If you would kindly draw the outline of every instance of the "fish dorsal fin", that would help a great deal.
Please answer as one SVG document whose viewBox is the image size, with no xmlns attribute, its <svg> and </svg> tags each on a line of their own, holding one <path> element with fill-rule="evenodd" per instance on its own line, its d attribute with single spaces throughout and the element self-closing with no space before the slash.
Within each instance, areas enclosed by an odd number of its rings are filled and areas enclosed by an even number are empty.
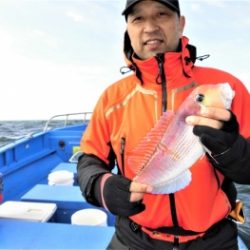
<svg viewBox="0 0 250 250">
<path fill-rule="evenodd" d="M 139 143 L 132 151 L 129 155 L 128 160 L 128 162 L 131 167 L 132 171 L 136 174 L 137 174 L 142 170 L 149 160 L 155 151 L 158 145 L 172 120 L 174 115 L 174 113 L 170 111 L 166 112 L 165 111 L 156 124 L 142 139 Z"/>
</svg>

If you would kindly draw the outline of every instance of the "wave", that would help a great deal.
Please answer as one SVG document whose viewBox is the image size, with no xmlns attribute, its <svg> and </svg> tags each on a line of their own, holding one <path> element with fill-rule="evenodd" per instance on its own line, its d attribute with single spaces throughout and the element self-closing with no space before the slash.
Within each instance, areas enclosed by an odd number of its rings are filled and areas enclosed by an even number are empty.
<svg viewBox="0 0 250 250">
<path fill-rule="evenodd" d="M 16 140 L 13 138 L 2 136 L 0 136 L 0 147 L 4 146 L 5 145 L 14 141 Z"/>
</svg>

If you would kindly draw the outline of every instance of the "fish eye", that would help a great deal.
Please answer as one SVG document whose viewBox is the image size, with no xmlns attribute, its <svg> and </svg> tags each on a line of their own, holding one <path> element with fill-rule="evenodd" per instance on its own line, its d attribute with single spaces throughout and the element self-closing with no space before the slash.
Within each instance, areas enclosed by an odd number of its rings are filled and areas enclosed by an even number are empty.
<svg viewBox="0 0 250 250">
<path fill-rule="evenodd" d="M 204 100 L 205 96 L 202 94 L 197 94 L 195 98 L 196 101 L 200 103 Z"/>
</svg>

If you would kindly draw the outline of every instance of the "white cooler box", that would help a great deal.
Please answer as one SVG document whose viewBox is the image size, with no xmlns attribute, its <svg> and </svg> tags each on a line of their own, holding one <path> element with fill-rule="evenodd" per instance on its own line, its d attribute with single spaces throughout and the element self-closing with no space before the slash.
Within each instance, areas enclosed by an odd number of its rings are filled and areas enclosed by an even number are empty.
<svg viewBox="0 0 250 250">
<path fill-rule="evenodd" d="M 56 204 L 54 203 L 46 203 L 34 202 L 12 201 L 7 201 L 0 205 L 0 218 L 24 220 L 30 221 L 41 222 L 46 222 L 50 220 L 50 219 L 54 214 L 57 208 Z"/>
</svg>

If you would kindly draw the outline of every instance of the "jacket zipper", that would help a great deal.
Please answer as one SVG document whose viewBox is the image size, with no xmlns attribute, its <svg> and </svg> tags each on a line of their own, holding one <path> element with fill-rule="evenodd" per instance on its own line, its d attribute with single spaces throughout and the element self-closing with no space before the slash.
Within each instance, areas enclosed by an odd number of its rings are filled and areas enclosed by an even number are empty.
<svg viewBox="0 0 250 250">
<path fill-rule="evenodd" d="M 126 138 L 124 137 L 122 137 L 120 143 L 120 150 L 121 162 L 122 166 L 121 167 L 122 175 L 125 176 L 125 150 Z"/>
<path fill-rule="evenodd" d="M 166 82 L 166 77 L 164 69 L 164 54 L 157 54 L 156 57 L 158 64 L 159 69 L 159 73 L 157 77 L 156 82 L 162 86 L 162 112 L 165 112 L 167 109 L 167 89 L 166 85 L 167 81 Z"/>
<path fill-rule="evenodd" d="M 164 54 L 158 54 L 156 57 L 158 64 L 159 70 L 159 74 L 156 80 L 156 82 L 162 86 L 162 112 L 166 112 L 167 110 L 167 84 L 166 77 L 164 69 L 164 62 L 165 64 L 164 58 Z M 172 222 L 174 227 L 179 227 L 177 215 L 176 205 L 174 192 L 173 194 L 172 192 L 170 195 L 169 193 L 169 198 L 171 213 Z M 178 246 L 178 237 L 174 240 L 176 240 L 175 245 Z"/>
</svg>

